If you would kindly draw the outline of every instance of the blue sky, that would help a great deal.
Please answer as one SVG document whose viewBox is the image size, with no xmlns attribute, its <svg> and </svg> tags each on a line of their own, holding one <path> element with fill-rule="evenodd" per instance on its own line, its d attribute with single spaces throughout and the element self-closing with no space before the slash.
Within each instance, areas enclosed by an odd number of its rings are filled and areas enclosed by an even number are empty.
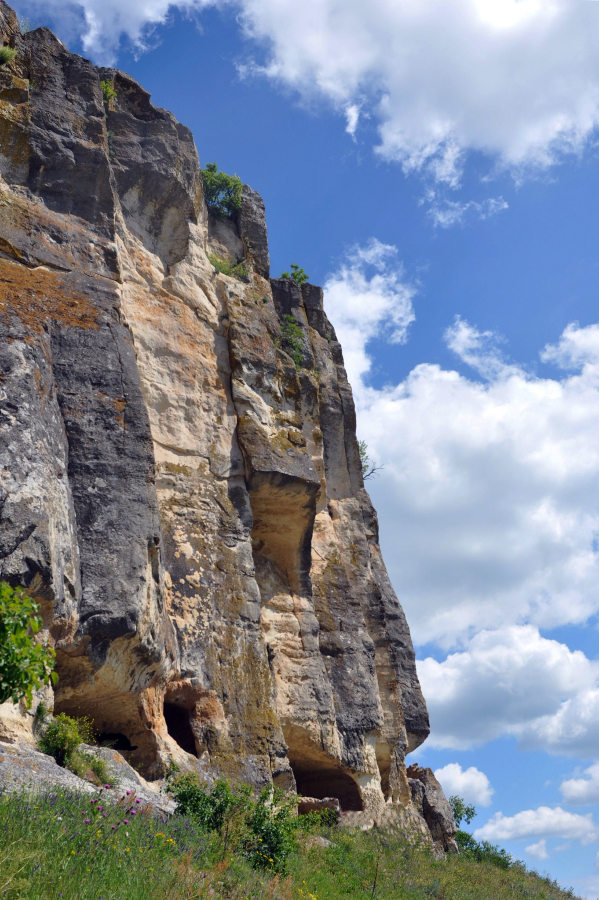
<svg viewBox="0 0 599 900">
<path fill-rule="evenodd" d="M 599 194 L 599 3 L 589 0 L 377 0 L 188 0 L 169 6 L 167 0 L 76 0 L 14 5 L 33 25 L 49 23 L 71 49 L 129 72 L 193 131 L 202 164 L 213 160 L 258 190 L 266 202 L 273 275 L 297 261 L 326 292 L 325 304 L 341 338 L 358 408 L 358 431 L 383 469 L 368 485 L 379 512 L 384 556 L 412 629 L 433 728 L 430 740 L 414 756 L 439 771 L 447 793 L 459 793 L 477 806 L 476 832 L 586 897 L 599 897 L 599 660 L 596 647 L 599 606 L 599 221 L 596 198 Z"/>
</svg>

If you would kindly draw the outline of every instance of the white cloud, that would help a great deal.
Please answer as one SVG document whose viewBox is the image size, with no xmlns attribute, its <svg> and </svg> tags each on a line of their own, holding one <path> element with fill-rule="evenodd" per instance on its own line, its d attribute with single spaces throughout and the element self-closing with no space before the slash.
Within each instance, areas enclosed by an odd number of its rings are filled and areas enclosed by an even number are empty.
<svg viewBox="0 0 599 900">
<path fill-rule="evenodd" d="M 524 810 L 512 816 L 505 816 L 500 812 L 496 813 L 486 824 L 474 832 L 474 837 L 479 840 L 508 841 L 538 837 L 543 838 L 557 837 L 576 840 L 586 846 L 599 838 L 599 832 L 590 813 L 584 815 L 571 813 L 561 808 L 542 806 L 536 809 Z"/>
<path fill-rule="evenodd" d="M 545 860 L 549 858 L 549 855 L 547 851 L 546 839 L 541 839 L 541 840 L 525 847 L 525 851 L 530 855 L 541 860 Z"/>
<path fill-rule="evenodd" d="M 483 807 L 490 805 L 494 791 L 486 774 L 473 766 L 463 770 L 459 763 L 450 763 L 435 770 L 434 774 L 443 787 L 446 796 L 456 795 L 461 797 L 468 803 Z"/>
<path fill-rule="evenodd" d="M 464 202 L 449 198 L 437 189 L 429 188 L 420 202 L 428 207 L 427 211 L 435 226 L 443 228 L 448 228 L 458 224 L 462 224 L 466 219 L 473 217 L 484 220 L 500 212 L 507 210 L 509 206 L 502 196 L 490 198 L 480 201 L 471 200 Z"/>
<path fill-rule="evenodd" d="M 599 560 L 596 538 L 599 533 L 599 444 L 595 436 L 599 415 L 599 343 L 593 356 L 598 326 L 569 326 L 555 348 L 545 348 L 544 359 L 584 360 L 582 371 L 542 379 L 503 359 L 499 340 L 458 318 L 445 335 L 450 348 L 486 382 L 430 364 L 417 365 L 401 383 L 374 389 L 367 382 L 370 365 L 367 343 L 376 327 L 380 339 L 393 326 L 366 313 L 366 332 L 362 333 L 359 310 L 355 310 L 351 329 L 345 329 L 343 288 L 340 282 L 330 314 L 349 350 L 346 361 L 358 404 L 360 434 L 384 469 L 368 486 L 384 526 L 381 535 L 386 561 L 418 643 L 433 640 L 450 647 L 480 629 L 529 621 L 545 629 L 567 623 L 582 623 L 599 609 Z"/>
<path fill-rule="evenodd" d="M 521 742 L 524 747 L 542 747 L 550 752 L 589 758 L 596 757 L 599 744 L 599 685 L 582 691 L 562 703 L 555 713 L 546 715 L 531 723 L 521 734 Z"/>
<path fill-rule="evenodd" d="M 563 644 L 541 637 L 535 627 L 528 625 L 479 632 L 464 651 L 451 654 L 441 663 L 431 657 L 418 661 L 418 673 L 429 709 L 432 730 L 429 742 L 434 747 L 465 749 L 506 734 L 511 734 L 532 745 L 543 746 L 547 740 L 539 723 L 545 717 L 554 718 L 564 700 L 579 695 L 595 683 L 599 672 L 599 664 L 591 661 L 580 651 L 572 651 Z"/>
<path fill-rule="evenodd" d="M 599 802 L 599 763 L 595 763 L 589 767 L 583 772 L 584 777 L 571 778 L 563 781 L 560 787 L 564 802 L 573 805 L 585 805 Z"/>
<path fill-rule="evenodd" d="M 367 352 L 368 341 L 377 336 L 383 328 L 387 341 L 402 344 L 406 339 L 408 329 L 414 318 L 412 298 L 416 290 L 405 282 L 402 268 L 397 259 L 397 249 L 374 238 L 362 246 L 356 246 L 350 249 L 338 270 L 327 278 L 324 286 L 327 310 L 334 323 L 338 337 L 342 344 L 346 365 L 356 376 L 356 389 L 370 370 L 371 362 Z"/>
<path fill-rule="evenodd" d="M 87 52 L 104 62 L 124 35 L 143 48 L 149 29 L 164 21 L 172 6 L 191 13 L 212 5 L 237 12 L 245 34 L 254 40 L 265 58 L 254 68 L 305 96 L 321 96 L 342 111 L 352 105 L 364 105 L 378 119 L 381 156 L 401 163 L 407 172 L 426 168 L 436 179 L 450 185 L 457 184 L 467 149 L 480 150 L 511 166 L 548 166 L 566 152 L 578 152 L 599 122 L 599 8 L 597 4 L 559 0 L 421 0 L 373 0 L 368 5 L 361 0 L 221 0 L 141 0 L 58 0 L 46 14 L 56 17 L 66 10 L 83 12 L 83 39 Z"/>
</svg>

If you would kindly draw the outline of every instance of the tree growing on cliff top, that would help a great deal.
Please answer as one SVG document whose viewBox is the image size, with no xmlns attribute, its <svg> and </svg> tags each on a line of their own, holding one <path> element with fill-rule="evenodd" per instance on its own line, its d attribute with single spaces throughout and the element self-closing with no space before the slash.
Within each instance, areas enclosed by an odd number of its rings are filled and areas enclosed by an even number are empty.
<svg viewBox="0 0 599 900">
<path fill-rule="evenodd" d="M 242 181 L 237 175 L 230 175 L 218 170 L 217 163 L 207 163 L 206 168 L 201 170 L 204 194 L 204 198 L 209 209 L 218 214 L 232 218 L 236 212 L 240 210 L 242 202 Z"/>
<path fill-rule="evenodd" d="M 51 648 L 43 645 L 34 639 L 42 626 L 38 604 L 20 588 L 12 588 L 7 582 L 0 582 L 0 703 L 10 700 L 16 703 L 25 696 L 29 707 L 32 700 L 33 691 L 45 683 L 55 682 L 58 678 L 54 671 L 55 651 Z"/>
<path fill-rule="evenodd" d="M 294 281 L 299 285 L 300 285 L 308 281 L 309 277 L 303 268 L 296 264 L 291 262 L 290 272 L 286 271 L 281 274 L 280 278 Z"/>
</svg>

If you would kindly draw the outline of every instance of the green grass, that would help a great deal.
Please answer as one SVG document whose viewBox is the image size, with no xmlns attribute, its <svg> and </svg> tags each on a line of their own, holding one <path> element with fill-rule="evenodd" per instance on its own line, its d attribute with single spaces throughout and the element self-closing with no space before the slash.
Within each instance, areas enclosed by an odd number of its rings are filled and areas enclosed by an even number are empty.
<svg viewBox="0 0 599 900">
<path fill-rule="evenodd" d="M 389 832 L 352 832 L 333 828 L 321 831 L 333 843 L 327 847 L 318 846 L 313 833 L 300 836 L 298 849 L 290 856 L 287 876 L 252 868 L 249 861 L 231 851 L 217 833 L 205 833 L 189 816 L 177 815 L 164 822 L 154 817 L 132 795 L 104 788 L 90 798 L 59 789 L 38 795 L 0 795 L 0 896 L 9 900 L 186 900 L 207 897 L 276 900 L 333 900 L 337 898 L 396 900 L 495 900 L 523 898 L 538 900 L 565 900 L 574 896 L 517 864 L 506 870 L 462 857 L 448 857 L 438 862 L 424 846 L 412 845 L 399 835 Z M 117 803 L 105 800 L 114 793 Z"/>
<path fill-rule="evenodd" d="M 234 264 L 226 259 L 215 254 L 208 253 L 208 258 L 215 270 L 220 273 L 231 276 L 243 281 L 249 281 L 247 268 L 242 261 Z"/>
</svg>

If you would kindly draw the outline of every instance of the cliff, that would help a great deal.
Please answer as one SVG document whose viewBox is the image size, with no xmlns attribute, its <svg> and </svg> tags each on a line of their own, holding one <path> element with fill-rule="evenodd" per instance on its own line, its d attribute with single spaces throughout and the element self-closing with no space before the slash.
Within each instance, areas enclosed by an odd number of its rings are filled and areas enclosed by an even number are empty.
<svg viewBox="0 0 599 900">
<path fill-rule="evenodd" d="M 0 578 L 27 587 L 41 603 L 47 633 L 56 649 L 58 678 L 53 709 L 93 718 L 99 732 L 149 778 L 160 778 L 170 760 L 210 777 L 219 772 L 258 784 L 271 781 L 313 797 L 337 796 L 344 810 L 379 822 L 390 809 L 405 809 L 429 823 L 421 800 L 426 780 L 407 779 L 404 756 L 428 735 L 428 713 L 419 687 L 409 629 L 380 557 L 376 516 L 364 487 L 355 430 L 354 406 L 335 333 L 325 314 L 320 287 L 270 278 L 264 207 L 259 196 L 246 185 L 236 222 L 207 214 L 193 135 L 169 113 L 151 105 L 148 93 L 127 75 L 75 56 L 45 27 L 21 36 L 13 11 L 0 2 L 0 33 L 18 55 L 0 74 Z M 6 704 L 0 710 L 0 740 L 31 740 L 31 714 Z M 207 254 L 246 264 L 247 280 L 217 273 Z M 100 81 L 112 83 L 117 97 L 105 102 Z M 298 325 L 292 359 L 288 316 Z"/>
</svg>

